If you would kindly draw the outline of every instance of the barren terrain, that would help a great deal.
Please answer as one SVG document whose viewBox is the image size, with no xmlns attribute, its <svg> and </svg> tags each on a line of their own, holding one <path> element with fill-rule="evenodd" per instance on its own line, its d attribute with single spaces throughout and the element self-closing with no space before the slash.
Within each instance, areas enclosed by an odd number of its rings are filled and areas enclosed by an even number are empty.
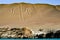
<svg viewBox="0 0 60 40">
<path fill-rule="evenodd" d="M 40 28 L 47 29 L 60 29 L 60 5 L 56 5 L 55 7 L 55 5 L 43 4 L 35 4 L 21 3 L 16 3 L 14 4 L 0 4 L 0 27 L 4 27 L 8 26 L 9 27 L 27 27 L 31 28 L 31 29 L 36 31 L 37 30 Z"/>
</svg>

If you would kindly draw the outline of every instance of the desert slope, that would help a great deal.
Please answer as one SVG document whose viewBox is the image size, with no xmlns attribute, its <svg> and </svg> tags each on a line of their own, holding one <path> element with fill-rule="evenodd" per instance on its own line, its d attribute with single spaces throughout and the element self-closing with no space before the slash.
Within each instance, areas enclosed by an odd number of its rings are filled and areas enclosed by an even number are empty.
<svg viewBox="0 0 60 40">
<path fill-rule="evenodd" d="M 60 6 L 59 5 L 54 6 L 54 5 L 49 5 L 49 4 L 27 4 L 27 3 L 15 3 L 15 4 L 0 4 L 0 26 L 2 26 L 3 25 L 4 26 L 4 25 L 9 25 L 12 26 L 13 25 L 14 28 L 16 25 L 20 27 L 20 26 L 27 26 L 28 27 L 29 26 L 30 28 L 37 28 L 38 29 L 38 27 L 41 27 L 46 29 L 46 28 L 55 28 L 56 29 L 56 28 L 60 28 Z M 59 26 L 55 26 L 55 25 L 59 25 Z M 35 26 L 35 27 L 34 27 Z M 37 27 L 36 27 L 37 26 Z"/>
</svg>

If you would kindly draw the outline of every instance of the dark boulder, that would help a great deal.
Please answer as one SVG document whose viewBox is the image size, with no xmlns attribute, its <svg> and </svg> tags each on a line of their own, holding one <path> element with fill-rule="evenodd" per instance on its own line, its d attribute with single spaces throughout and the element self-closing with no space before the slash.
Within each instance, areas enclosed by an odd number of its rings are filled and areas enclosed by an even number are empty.
<svg viewBox="0 0 60 40">
<path fill-rule="evenodd" d="M 60 38 L 60 30 L 59 30 L 55 32 L 54 37 L 55 38 Z"/>
</svg>

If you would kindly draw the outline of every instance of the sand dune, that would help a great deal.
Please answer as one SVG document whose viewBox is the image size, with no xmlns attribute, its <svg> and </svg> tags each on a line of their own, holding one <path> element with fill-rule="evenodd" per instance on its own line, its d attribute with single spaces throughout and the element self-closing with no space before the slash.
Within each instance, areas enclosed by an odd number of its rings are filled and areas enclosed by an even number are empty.
<svg viewBox="0 0 60 40">
<path fill-rule="evenodd" d="M 57 27 L 55 26 L 54 25 L 60 25 L 60 5 L 56 5 L 55 7 L 54 5 L 49 5 L 49 4 L 27 4 L 27 3 L 15 3 L 15 4 L 0 4 L 0 26 L 2 26 L 3 25 L 4 26 L 4 25 L 9 25 L 12 26 L 13 25 L 15 27 L 15 26 L 19 26 L 20 27 L 20 26 L 27 26 L 28 27 L 29 26 L 30 28 L 34 28 L 35 30 L 36 26 L 38 26 L 37 29 L 38 30 L 38 27 L 40 28 L 41 27 L 46 29 L 46 28 L 51 28 L 51 26 L 52 26 L 52 28 L 55 28 L 56 29 L 58 27 L 58 28 L 60 28 L 60 26 L 57 26 Z M 45 24 L 49 26 L 44 26 L 44 27 L 42 27 L 42 25 L 45 25 Z M 53 26 L 52 25 L 53 25 Z M 35 26 L 35 27 L 34 27 Z"/>
</svg>

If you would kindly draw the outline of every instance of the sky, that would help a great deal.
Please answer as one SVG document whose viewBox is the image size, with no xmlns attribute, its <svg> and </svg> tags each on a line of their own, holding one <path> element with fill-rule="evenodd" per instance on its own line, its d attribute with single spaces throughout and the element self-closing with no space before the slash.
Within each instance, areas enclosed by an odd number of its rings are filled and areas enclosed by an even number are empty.
<svg viewBox="0 0 60 40">
<path fill-rule="evenodd" d="M 23 2 L 35 4 L 36 3 L 42 3 L 55 5 L 60 5 L 60 0 L 0 0 L 0 4 L 6 4 L 17 3 Z"/>
</svg>

